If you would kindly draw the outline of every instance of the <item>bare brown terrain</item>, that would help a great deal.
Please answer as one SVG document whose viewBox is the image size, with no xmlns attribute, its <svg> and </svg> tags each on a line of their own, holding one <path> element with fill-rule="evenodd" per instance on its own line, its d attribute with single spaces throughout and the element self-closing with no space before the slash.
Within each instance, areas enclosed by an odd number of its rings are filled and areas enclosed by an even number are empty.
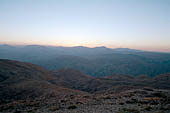
<svg viewBox="0 0 170 113">
<path fill-rule="evenodd" d="M 59 113 L 170 113 L 170 73 L 162 74 L 155 77 L 151 77 L 143 75 L 137 77 L 129 75 L 116 75 L 101 77 L 92 77 L 81 72 L 76 70 L 70 69 L 64 69 L 53 71 L 48 70 L 34 64 L 15 61 L 7 60 L 0 60 L 0 112 L 3 113 L 52 113 L 50 112 Z"/>
</svg>

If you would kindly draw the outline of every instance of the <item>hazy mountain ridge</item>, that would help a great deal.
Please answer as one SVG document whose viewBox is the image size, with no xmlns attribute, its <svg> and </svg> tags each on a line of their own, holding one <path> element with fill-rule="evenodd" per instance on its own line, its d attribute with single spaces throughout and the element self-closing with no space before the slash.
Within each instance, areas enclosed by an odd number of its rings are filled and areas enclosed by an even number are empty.
<svg viewBox="0 0 170 113">
<path fill-rule="evenodd" d="M 146 75 L 153 76 L 165 73 L 170 72 L 170 53 L 149 52 L 138 50 L 133 49 L 123 48 L 112 49 L 104 47 L 100 47 L 90 48 L 81 46 L 71 47 L 65 47 L 57 46 L 59 47 L 47 46 L 32 45 L 26 46 L 18 46 L 0 45 L 0 58 L 3 59 L 8 59 L 21 61 L 34 63 L 49 69 L 53 70 L 65 68 L 71 68 L 79 70 L 87 74 L 94 76 L 103 76 L 115 74 L 121 74 L 142 75 Z"/>
</svg>

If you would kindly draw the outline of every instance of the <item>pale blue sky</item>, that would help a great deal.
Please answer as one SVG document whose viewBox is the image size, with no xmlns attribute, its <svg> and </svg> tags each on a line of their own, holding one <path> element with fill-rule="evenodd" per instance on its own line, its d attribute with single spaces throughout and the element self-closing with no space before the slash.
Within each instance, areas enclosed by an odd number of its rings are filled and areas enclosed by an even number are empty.
<svg viewBox="0 0 170 113">
<path fill-rule="evenodd" d="M 139 49 L 143 49 L 163 51 L 170 51 L 170 0 L 0 0 L 0 43 L 17 44 L 34 44 L 51 45 L 74 46 L 79 46 L 79 45 L 92 47 L 97 46 L 105 46 L 114 48 L 117 47 L 126 47 Z"/>
</svg>

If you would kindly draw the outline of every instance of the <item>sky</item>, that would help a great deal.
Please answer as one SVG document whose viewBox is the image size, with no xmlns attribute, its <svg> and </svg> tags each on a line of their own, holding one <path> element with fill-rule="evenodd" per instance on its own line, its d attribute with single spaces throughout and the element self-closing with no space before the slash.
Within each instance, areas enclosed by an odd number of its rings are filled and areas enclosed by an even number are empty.
<svg viewBox="0 0 170 113">
<path fill-rule="evenodd" d="M 170 0 L 0 0 L 0 44 L 17 44 L 22 45 L 35 44 L 42 45 L 65 46 L 86 46 L 91 47 L 100 46 L 104 46 L 112 48 L 130 48 L 148 50 L 159 51 L 163 51 L 170 52 Z"/>
</svg>

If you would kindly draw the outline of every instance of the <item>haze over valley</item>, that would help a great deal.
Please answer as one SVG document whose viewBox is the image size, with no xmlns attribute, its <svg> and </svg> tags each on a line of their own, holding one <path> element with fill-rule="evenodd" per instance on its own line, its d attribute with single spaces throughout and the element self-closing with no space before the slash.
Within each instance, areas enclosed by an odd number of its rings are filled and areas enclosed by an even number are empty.
<svg viewBox="0 0 170 113">
<path fill-rule="evenodd" d="M 17 61 L 31 62 L 31 63 L 39 65 L 50 70 L 55 70 L 65 68 L 69 68 L 79 70 L 89 75 L 94 76 L 100 77 L 101 76 L 107 76 L 115 74 L 130 75 L 136 76 L 143 75 L 154 76 L 170 72 L 170 53 L 152 52 L 133 49 L 123 48 L 118 48 L 114 49 L 103 47 L 105 46 L 99 47 L 91 48 L 80 46 L 71 47 L 49 46 L 32 45 L 24 46 L 23 46 L 0 45 L 0 58 L 2 59 L 19 60 Z"/>
</svg>

